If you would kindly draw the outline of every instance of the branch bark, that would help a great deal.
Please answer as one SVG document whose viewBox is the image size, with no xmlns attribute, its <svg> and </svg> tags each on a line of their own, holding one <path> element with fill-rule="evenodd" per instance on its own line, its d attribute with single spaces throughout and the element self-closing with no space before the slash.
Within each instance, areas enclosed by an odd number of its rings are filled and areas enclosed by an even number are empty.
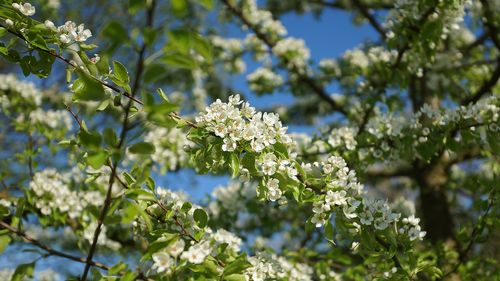
<svg viewBox="0 0 500 281">
<path fill-rule="evenodd" d="M 81 257 L 76 256 L 65 253 L 54 249 L 42 243 L 36 239 L 30 236 L 24 232 L 16 228 L 15 228 L 3 221 L 0 221 L 0 226 L 3 228 L 8 230 L 13 233 L 22 238 L 29 243 L 37 247 L 42 249 L 52 256 L 56 256 L 64 258 L 75 261 L 81 263 L 87 263 L 87 260 Z M 110 267 L 98 262 L 90 261 L 90 265 L 106 270 L 108 270 Z"/>
</svg>

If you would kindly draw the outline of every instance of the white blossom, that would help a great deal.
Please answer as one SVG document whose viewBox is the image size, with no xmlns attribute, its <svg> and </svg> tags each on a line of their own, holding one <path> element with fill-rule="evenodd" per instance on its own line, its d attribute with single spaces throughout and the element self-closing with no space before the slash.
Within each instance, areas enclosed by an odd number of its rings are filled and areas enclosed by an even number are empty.
<svg viewBox="0 0 500 281">
<path fill-rule="evenodd" d="M 13 2 L 12 7 L 22 13 L 23 15 L 28 16 L 33 16 L 35 13 L 36 12 L 36 8 L 32 5 L 29 3 L 25 3 L 22 2 L 18 3 L 14 3 Z"/>
</svg>

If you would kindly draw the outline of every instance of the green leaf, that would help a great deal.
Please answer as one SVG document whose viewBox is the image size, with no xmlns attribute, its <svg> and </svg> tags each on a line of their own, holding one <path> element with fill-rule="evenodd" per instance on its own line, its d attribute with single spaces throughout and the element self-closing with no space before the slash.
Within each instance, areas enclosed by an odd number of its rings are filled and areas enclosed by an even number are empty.
<svg viewBox="0 0 500 281">
<path fill-rule="evenodd" d="M 255 175 L 258 174 L 258 170 L 256 168 L 256 158 L 254 153 L 249 153 L 247 152 L 243 157 L 241 163 L 244 168 L 248 169 L 251 175 Z"/>
<path fill-rule="evenodd" d="M 151 201 L 155 201 L 156 199 L 156 197 L 151 192 L 141 189 L 130 189 L 125 192 L 126 197 L 135 200 L 140 200 Z"/>
<path fill-rule="evenodd" d="M 144 108 L 147 113 L 147 119 L 155 123 L 160 126 L 168 127 L 172 127 L 176 125 L 176 123 L 170 115 L 170 113 L 177 111 L 179 108 L 178 106 L 172 103 L 165 101 L 160 104 L 154 104 L 154 100 L 146 103 Z M 147 95 L 144 97 L 146 101 L 153 98 Z"/>
<path fill-rule="evenodd" d="M 121 210 L 123 210 L 122 213 L 121 223 L 123 224 L 127 224 L 132 223 L 135 219 L 138 213 L 138 210 L 136 205 L 128 203 L 126 207 Z"/>
<path fill-rule="evenodd" d="M 10 212 L 8 208 L 2 205 L 0 205 L 0 218 L 2 218 L 8 215 Z"/>
<path fill-rule="evenodd" d="M 164 91 L 160 88 L 159 89 L 158 87 L 157 92 L 161 98 L 162 98 L 164 102 L 170 103 L 170 102 L 167 96 Z"/>
<path fill-rule="evenodd" d="M 105 128 L 103 132 L 104 141 L 107 145 L 112 146 L 116 146 L 118 142 L 118 140 L 115 131 L 111 128 Z"/>
<path fill-rule="evenodd" d="M 79 77 L 73 84 L 72 88 L 71 88 L 74 94 L 73 96 L 73 100 L 94 101 L 100 101 L 107 97 L 106 96 L 104 89 L 101 83 L 97 81 L 92 77 L 88 74 L 83 71 L 79 70 L 78 69 L 77 73 Z"/>
<path fill-rule="evenodd" d="M 199 0 L 199 4 L 203 6 L 204 7 L 209 10 L 213 9 L 214 3 L 214 1 L 212 0 Z"/>
<path fill-rule="evenodd" d="M 6 235 L 2 235 L 1 237 L 0 235 L 0 254 L 3 253 L 8 246 L 11 240 L 11 238 L 10 237 Z"/>
<path fill-rule="evenodd" d="M 144 8 L 147 2 L 148 1 L 140 0 L 129 0 L 128 10 L 131 15 L 134 15 L 139 11 Z"/>
<path fill-rule="evenodd" d="M 246 254 L 241 254 L 243 255 L 238 256 L 235 260 L 228 264 L 224 269 L 223 274 L 228 276 L 236 274 L 240 274 L 246 269 L 250 267 L 251 267 L 251 265 L 248 261 L 246 257 Z"/>
<path fill-rule="evenodd" d="M 100 134 L 96 132 L 88 132 L 84 130 L 80 130 L 78 134 L 78 139 L 79 137 L 80 144 L 86 147 L 95 149 L 99 149 L 101 144 L 102 138 Z"/>
<path fill-rule="evenodd" d="M 121 82 L 128 83 L 130 82 L 130 78 L 129 77 L 128 72 L 124 65 L 117 61 L 113 61 L 113 65 L 115 77 L 121 81 Z"/>
<path fill-rule="evenodd" d="M 92 168 L 97 169 L 98 169 L 103 166 L 107 159 L 108 155 L 105 151 L 99 151 L 97 152 L 89 153 L 85 160 L 86 160 L 87 164 L 89 164 Z"/>
<path fill-rule="evenodd" d="M 163 57 L 163 61 L 168 64 L 179 68 L 192 69 L 196 68 L 197 64 L 195 60 L 189 55 L 180 53 L 169 53 L 171 54 L 167 54 Z"/>
<path fill-rule="evenodd" d="M 194 50 L 204 57 L 207 61 L 211 62 L 212 60 L 212 47 L 208 40 L 207 40 L 200 35 L 198 34 L 194 34 L 193 37 L 193 46 Z"/>
<path fill-rule="evenodd" d="M 224 280 L 229 281 L 245 281 L 246 279 L 244 275 L 240 274 L 233 274 L 225 276 L 224 275 Z"/>
<path fill-rule="evenodd" d="M 93 44 L 88 44 L 80 43 L 80 50 L 86 51 L 90 51 L 98 47 L 97 45 Z"/>
<path fill-rule="evenodd" d="M 35 263 L 28 263 L 26 264 L 22 264 L 17 267 L 12 277 L 11 281 L 19 281 L 23 280 L 23 277 L 30 277 L 30 279 L 33 275 L 34 267 Z"/>
<path fill-rule="evenodd" d="M 207 226 L 208 218 L 208 216 L 206 212 L 202 209 L 196 209 L 193 214 L 193 217 L 197 225 L 201 228 L 203 228 Z"/>
<path fill-rule="evenodd" d="M 334 239 L 334 232 L 333 227 L 330 221 L 328 221 L 325 225 L 325 232 L 324 234 L 326 239 L 334 245 L 336 245 L 336 244 L 333 239 Z"/>
<path fill-rule="evenodd" d="M 151 154 L 155 152 L 155 147 L 153 144 L 146 142 L 141 142 L 133 145 L 129 148 L 129 152 L 135 154 Z"/>
<path fill-rule="evenodd" d="M 211 45 L 208 40 L 207 40 L 197 33 L 196 32 L 183 29 L 178 29 L 169 32 L 169 43 L 166 47 L 166 51 L 171 51 L 178 52 L 185 55 L 190 57 L 191 51 L 194 50 L 202 56 L 208 61 L 212 61 L 212 49 Z"/>
<path fill-rule="evenodd" d="M 119 263 L 115 265 L 108 270 L 108 274 L 113 275 L 115 275 L 125 270 L 126 270 L 127 266 L 128 265 L 122 262 L 119 262 Z"/>
<path fill-rule="evenodd" d="M 104 27 L 102 32 L 105 37 L 109 38 L 116 43 L 122 42 L 124 43 L 129 40 L 129 38 L 127 30 L 123 27 L 121 23 L 117 21 L 111 21 Z"/>
<path fill-rule="evenodd" d="M 231 164 L 232 176 L 234 179 L 237 175 L 238 176 L 240 168 L 240 161 L 239 156 L 235 153 L 231 153 Z"/>
<path fill-rule="evenodd" d="M 183 16 L 187 11 L 187 1 L 185 0 L 172 0 L 171 3 L 173 11 L 176 16 Z"/>
</svg>

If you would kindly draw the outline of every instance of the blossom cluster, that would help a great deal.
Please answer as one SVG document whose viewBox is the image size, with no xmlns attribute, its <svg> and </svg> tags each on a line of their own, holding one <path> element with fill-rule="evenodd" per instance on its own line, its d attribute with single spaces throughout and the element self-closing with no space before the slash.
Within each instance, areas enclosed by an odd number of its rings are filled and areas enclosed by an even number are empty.
<svg viewBox="0 0 500 281">
<path fill-rule="evenodd" d="M 50 215 L 54 212 L 57 212 L 61 214 L 66 214 L 73 219 L 82 217 L 82 211 L 88 206 L 101 206 L 104 200 L 104 196 L 98 191 L 80 191 L 72 190 L 69 185 L 72 177 L 71 173 L 64 175 L 59 173 L 54 169 L 46 169 L 34 174 L 33 179 L 30 183 L 30 189 L 33 193 L 35 207 L 44 215 Z"/>
<path fill-rule="evenodd" d="M 6 75 L 2 74 L 0 77 L 0 92 L 5 92 L 10 91 L 15 93 L 19 93 L 23 99 L 27 102 L 34 103 L 35 106 L 40 106 L 42 102 L 42 97 L 41 92 L 33 83 L 19 80 L 15 75 L 11 74 Z M 11 104 L 10 98 L 8 97 L 12 95 L 2 94 L 1 97 L 1 108 L 5 111 Z"/>
<path fill-rule="evenodd" d="M 292 263 L 286 259 L 275 254 L 265 253 L 259 253 L 255 256 L 251 257 L 248 260 L 252 266 L 245 270 L 244 274 L 246 280 L 253 281 L 259 281 L 268 280 L 268 278 L 275 279 L 279 279 L 286 278 L 286 280 L 304 281 L 313 280 L 313 270 L 308 264 Z"/>
<path fill-rule="evenodd" d="M 328 144 L 330 144 L 333 148 L 344 147 L 348 150 L 353 150 L 356 148 L 357 144 L 355 137 L 357 133 L 357 129 L 352 127 L 342 127 L 332 130 L 332 131 L 328 137 Z"/>
<path fill-rule="evenodd" d="M 325 162 L 301 163 L 301 169 L 309 176 L 315 177 L 319 176 L 324 183 L 326 191 L 322 194 L 318 194 L 313 204 L 313 216 L 310 221 L 318 227 L 327 223 L 333 213 L 340 214 L 354 226 L 352 230 L 356 233 L 363 227 L 372 227 L 378 230 L 384 230 L 398 222 L 401 218 L 401 214 L 394 212 L 384 200 L 374 200 L 363 198 L 364 188 L 357 180 L 355 171 L 348 168 L 345 160 L 337 156 L 331 156 Z M 196 118 L 198 124 L 216 136 L 224 139 L 221 150 L 230 152 L 239 151 L 237 147 L 245 147 L 252 138 L 246 140 L 236 139 L 229 148 L 227 138 L 232 138 L 235 131 L 233 122 L 237 123 L 240 129 L 235 135 L 244 134 L 254 120 L 254 116 L 259 116 L 256 121 L 267 125 L 278 124 L 280 129 L 282 126 L 277 115 L 257 112 L 252 108 L 250 116 L 246 117 L 244 109 L 249 106 L 245 103 L 241 111 L 236 106 L 242 103 L 238 96 L 231 96 L 228 103 L 223 103 L 218 99 Z M 251 142 L 249 146 L 253 152 L 257 153 L 256 162 L 261 180 L 267 198 L 272 201 L 280 200 L 288 188 L 280 183 L 280 178 L 295 185 L 300 184 L 295 156 L 286 156 L 275 151 L 269 145 L 257 150 Z M 284 130 L 281 134 L 272 134 L 275 140 L 268 140 L 269 144 L 286 141 L 288 153 L 292 146 L 291 138 Z M 421 238 L 425 233 L 419 232 L 417 237 Z M 306 184 L 306 188 L 312 193 L 312 188 Z M 265 121 L 261 121 L 261 116 L 266 116 Z M 258 137 L 263 137 L 261 132 Z"/>
<path fill-rule="evenodd" d="M 206 127 L 208 131 L 223 139 L 222 150 L 230 152 L 235 151 L 237 147 L 242 147 L 248 143 L 253 152 L 260 152 L 278 142 L 286 144 L 290 143 L 291 139 L 286 133 L 287 127 L 283 127 L 278 115 L 273 113 L 257 113 L 254 107 L 251 107 L 248 102 L 241 101 L 239 95 L 229 97 L 229 103 L 223 103 L 219 98 L 196 117 L 196 122 Z"/>
<path fill-rule="evenodd" d="M 421 239 L 425 236 L 426 232 L 425 231 L 421 231 L 421 228 L 419 224 L 420 220 L 421 219 L 417 218 L 413 215 L 405 219 L 404 217 L 402 220 L 402 225 L 403 226 L 398 229 L 399 233 L 408 235 L 410 240 L 412 241 L 416 239 Z"/>
<path fill-rule="evenodd" d="M 325 75 L 330 76 L 336 77 L 341 75 L 341 70 L 339 64 L 336 60 L 327 58 L 320 60 L 319 64 L 319 68 Z"/>
<path fill-rule="evenodd" d="M 406 55 L 411 63 L 407 69 L 421 76 L 420 68 L 426 62 L 434 60 L 434 55 L 443 43 L 452 33 L 461 32 L 463 24 L 466 9 L 472 5 L 473 1 L 466 0 L 454 1 L 447 1 L 446 5 L 436 4 L 430 2 L 424 4 L 414 0 L 399 0 L 394 3 L 395 8 L 390 11 L 384 25 L 389 43 L 406 42 L 419 45 L 419 47 L 413 46 Z M 427 26 L 433 26 L 433 33 L 421 31 Z M 407 31 L 416 25 L 419 27 L 413 33 Z"/>
<path fill-rule="evenodd" d="M 179 128 L 173 128 L 153 127 L 148 131 L 144 137 L 144 141 L 153 144 L 155 148 L 154 153 L 148 156 L 159 166 L 168 170 L 176 170 L 186 165 L 189 159 L 186 148 L 193 144 L 186 138 L 186 134 Z M 127 160 L 134 162 L 140 159 L 141 155 L 135 154 L 127 154 Z"/>
<path fill-rule="evenodd" d="M 115 251 L 120 249 L 123 246 L 118 242 L 114 241 L 108 238 L 109 237 L 105 234 L 107 233 L 107 228 L 105 224 L 101 225 L 101 233 L 98 238 L 97 243 L 97 245 L 103 246 Z M 82 237 L 90 244 L 92 244 L 94 238 L 95 230 L 97 227 L 97 222 L 95 221 L 91 221 L 90 224 L 85 227 L 83 231 Z"/>
<path fill-rule="evenodd" d="M 313 207 L 314 216 L 311 218 L 311 222 L 318 227 L 322 226 L 327 222 L 332 211 L 336 208 L 342 209 L 344 216 L 350 219 L 358 217 L 356 210 L 361 203 L 359 197 L 363 192 L 363 186 L 357 182 L 356 174 L 354 170 L 349 170 L 344 159 L 336 156 L 332 156 L 328 158 L 327 162 L 315 163 L 312 165 L 304 165 L 304 168 L 309 171 L 316 169 L 320 170 L 327 180 L 326 184 L 328 189 L 323 200 L 314 202 Z"/>
<path fill-rule="evenodd" d="M 8 75 L 0 75 L 0 111 L 7 116 L 12 117 L 18 123 L 23 123 L 28 122 L 33 125 L 40 125 L 47 129 L 68 131 L 72 129 L 72 119 L 70 114 L 65 110 L 53 110 L 51 109 L 45 110 L 40 107 L 42 103 L 43 92 L 32 83 L 18 80 L 14 75 L 10 74 Z M 27 112 L 24 114 L 20 114 L 17 116 L 12 116 L 15 106 L 18 113 L 17 105 Z"/>
<path fill-rule="evenodd" d="M 90 30 L 85 28 L 84 24 L 76 25 L 73 21 L 68 21 L 64 24 L 58 27 L 50 20 L 46 20 L 44 23 L 47 28 L 57 33 L 60 42 L 66 45 L 70 45 L 73 43 L 83 43 L 93 35 Z M 33 16 L 36 11 L 35 7 L 29 3 L 24 3 L 13 3 L 12 7 L 20 12 L 26 16 Z M 59 6 L 59 1 L 55 0 L 51 0 L 48 5 L 54 8 Z M 6 22 L 7 25 L 12 26 L 14 23 L 9 18 Z"/>
<path fill-rule="evenodd" d="M 399 158 L 401 156 L 398 150 L 391 149 L 388 143 L 407 138 L 411 138 L 412 140 L 410 148 L 418 153 L 417 149 L 419 145 L 427 143 L 429 139 L 428 137 L 434 133 L 438 135 L 443 131 L 450 126 L 460 126 L 462 130 L 473 132 L 479 127 L 485 127 L 484 133 L 479 134 L 481 139 L 486 140 L 488 134 L 498 132 L 498 126 L 500 110 L 499 101 L 497 96 L 493 95 L 482 99 L 475 103 L 454 108 L 435 108 L 425 103 L 421 109 L 414 114 L 408 117 L 402 116 L 395 116 L 387 114 L 381 114 L 369 120 L 366 127 L 366 131 L 377 139 L 381 143 L 379 148 L 364 148 L 359 151 L 363 155 L 371 154 L 377 158 L 385 155 L 391 158 Z M 461 134 L 456 137 L 460 140 Z"/>
<path fill-rule="evenodd" d="M 215 232 L 206 227 L 204 236 L 197 242 L 193 241 L 186 250 L 186 244 L 181 238 L 160 251 L 156 253 L 152 256 L 154 262 L 153 267 L 157 272 L 164 272 L 168 273 L 175 264 L 178 257 L 181 259 L 193 264 L 201 264 L 208 256 L 216 253 L 217 247 L 223 244 L 227 244 L 226 249 L 234 253 L 240 252 L 240 247 L 243 241 L 235 235 L 221 228 Z M 187 197 L 184 193 L 172 191 L 164 188 L 158 188 L 156 192 L 161 203 L 164 207 L 174 211 L 179 221 L 182 221 L 184 231 L 192 235 L 200 229 L 194 223 L 193 214 L 196 209 L 202 209 L 197 205 L 189 203 L 189 210 L 184 209 L 187 202 Z M 156 212 L 162 209 L 156 203 L 147 208 L 151 212 Z M 164 241 L 165 237 L 160 237 L 157 241 Z"/>
<path fill-rule="evenodd" d="M 269 47 L 261 40 L 254 34 L 249 34 L 245 37 L 244 41 L 245 49 L 252 52 L 255 59 L 259 61 L 264 61 L 268 59 L 268 55 Z"/>
<path fill-rule="evenodd" d="M 266 93 L 270 93 L 274 91 L 274 89 L 280 87 L 283 83 L 283 78 L 278 74 L 277 74 L 268 68 L 260 67 L 246 77 L 248 84 L 249 82 L 250 89 L 259 94 Z"/>
<path fill-rule="evenodd" d="M 158 188 L 156 192 L 160 201 L 163 203 L 168 210 L 174 210 L 177 216 L 178 223 L 183 224 L 183 230 L 179 230 L 180 236 L 176 236 L 173 240 L 170 240 L 165 247 L 152 254 L 153 265 L 152 266 L 154 273 L 163 274 L 170 274 L 178 267 L 186 262 L 192 264 L 202 264 L 208 257 L 217 258 L 219 249 L 221 245 L 225 245 L 223 250 L 229 255 L 233 256 L 237 255 L 241 252 L 243 240 L 231 232 L 223 229 L 213 230 L 207 227 L 203 229 L 204 234 L 198 241 L 193 241 L 186 233 L 192 234 L 198 230 L 195 225 L 191 224 L 191 210 L 201 208 L 193 203 L 185 216 L 183 215 L 181 209 L 185 210 L 186 199 L 186 195 L 181 192 L 177 192 L 162 188 Z M 275 254 L 260 253 L 253 257 L 249 257 L 248 260 L 252 266 L 247 269 L 242 273 L 245 275 L 246 280 L 267 280 L 274 278 L 290 280 L 311 280 L 314 273 L 312 268 L 304 264 L 293 262 Z M 155 241 L 160 242 L 169 239 L 173 239 L 165 236 L 160 236 Z M 151 211 L 157 208 L 155 204 L 147 208 Z M 233 195 L 235 192 L 236 187 L 233 187 Z"/>
<path fill-rule="evenodd" d="M 240 39 L 232 38 L 223 38 L 219 36 L 212 36 L 211 41 L 212 45 L 219 51 L 217 54 L 218 56 L 223 62 L 224 69 L 229 72 L 237 74 L 245 72 L 246 68 L 246 64 L 241 57 L 244 51 L 244 47 L 242 42 Z"/>
<path fill-rule="evenodd" d="M 212 199 L 208 206 L 208 210 L 213 218 L 218 218 L 224 215 L 222 214 L 237 215 L 235 214 L 246 212 L 246 207 L 245 200 L 252 199 L 256 198 L 255 186 L 250 183 L 245 183 L 241 184 L 237 182 L 233 182 L 226 186 L 218 186 L 212 191 L 211 195 Z"/>
<path fill-rule="evenodd" d="M 280 21 L 274 19 L 272 13 L 268 11 L 259 9 L 257 6 L 257 0 L 244 0 L 240 3 L 242 11 L 248 21 L 253 27 L 257 28 L 260 33 L 266 34 L 274 38 L 284 36 L 287 34 L 287 30 Z"/>
<path fill-rule="evenodd" d="M 342 60 L 350 65 L 358 68 L 362 70 L 367 68 L 367 67 L 381 63 L 388 63 L 394 60 L 397 56 L 397 52 L 387 50 L 379 46 L 370 47 L 366 52 L 358 48 L 346 51 L 342 56 Z"/>
<path fill-rule="evenodd" d="M 56 27 L 54 23 L 49 20 L 45 20 L 45 26 L 51 30 L 57 32 L 60 42 L 64 44 L 69 45 L 73 43 L 83 43 L 93 35 L 90 30 L 85 28 L 84 24 L 77 25 L 73 21 L 68 21 L 64 24 L 58 27 Z"/>
<path fill-rule="evenodd" d="M 52 129 L 58 129 L 62 128 L 68 130 L 72 129 L 73 120 L 69 112 L 65 110 L 45 110 L 38 108 L 29 113 L 29 119 L 30 123 L 35 124 L 41 124 L 48 127 Z M 23 115 L 21 115 L 19 121 L 23 121 Z"/>
<path fill-rule="evenodd" d="M 300 73 L 304 73 L 307 68 L 307 64 L 310 57 L 310 51 L 306 46 L 304 40 L 290 37 L 278 41 L 272 49 L 274 55 L 281 59 L 281 61 L 285 63 L 289 69 L 294 69 Z"/>
</svg>

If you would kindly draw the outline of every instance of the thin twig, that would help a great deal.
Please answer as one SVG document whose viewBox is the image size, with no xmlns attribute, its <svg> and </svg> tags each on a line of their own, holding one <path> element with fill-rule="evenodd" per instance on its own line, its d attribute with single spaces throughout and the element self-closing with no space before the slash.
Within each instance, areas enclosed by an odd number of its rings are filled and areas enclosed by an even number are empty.
<svg viewBox="0 0 500 281">
<path fill-rule="evenodd" d="M 362 3 L 358 0 L 352 0 L 352 2 L 357 8 L 362 15 L 368 20 L 371 25 L 379 34 L 385 41 L 386 38 L 386 32 L 384 29 L 370 12 L 368 8 Z"/>
<path fill-rule="evenodd" d="M 79 118 L 76 113 L 72 111 L 71 107 L 67 104 L 65 104 L 65 106 L 67 110 L 72 116 L 74 119 L 78 124 L 80 129 L 84 128 L 83 127 L 81 120 Z"/>
<path fill-rule="evenodd" d="M 461 104 L 464 105 L 475 103 L 483 96 L 489 92 L 490 92 L 492 88 L 496 85 L 500 78 L 500 57 L 498 57 L 496 61 L 497 61 L 497 65 L 492 74 L 490 78 L 491 79 L 486 80 L 477 92 L 471 96 L 463 100 Z"/>
<path fill-rule="evenodd" d="M 28 163 L 29 175 L 31 179 L 32 179 L 34 175 L 33 164 L 33 158 L 32 160 L 33 154 L 33 149 L 34 143 L 32 134 L 30 129 L 28 132 L 28 148 L 29 152 L 28 159 Z"/>
<path fill-rule="evenodd" d="M 347 10 L 352 7 L 348 4 L 344 4 L 344 1 L 336 1 L 330 2 L 323 0 L 309 0 L 311 3 L 324 6 L 330 8 L 334 9 Z M 385 10 L 393 8 L 393 5 L 389 4 L 375 2 L 368 7 L 371 9 L 378 9 Z M 368 5 L 365 2 L 364 5 Z M 348 2 L 346 1 L 346 3 L 350 3 Z"/>
<path fill-rule="evenodd" d="M 493 13 L 494 9 L 490 7 L 489 1 L 487 0 L 481 0 L 482 8 L 482 9 L 484 13 L 485 20 L 482 22 L 484 23 L 491 38 L 494 44 L 498 51 L 500 51 L 500 42 L 499 33 L 500 31 L 498 27 L 494 25 L 494 22 L 495 14 Z"/>
<path fill-rule="evenodd" d="M 83 263 L 87 263 L 86 259 L 76 256 L 71 255 L 54 249 L 44 244 L 32 237 L 20 230 L 15 228 L 3 221 L 0 221 L 0 226 L 6 229 L 27 241 L 28 242 L 44 250 L 48 253 L 53 256 L 57 256 L 68 259 L 78 262 Z M 107 270 L 111 267 L 105 265 L 101 263 L 92 261 L 90 265 L 106 270 Z"/>
<path fill-rule="evenodd" d="M 492 188 L 490 192 L 489 201 L 488 205 L 483 215 L 480 216 L 471 233 L 470 239 L 467 245 L 464 249 L 459 252 L 459 260 L 451 270 L 443 275 L 443 278 L 455 272 L 459 267 L 462 264 L 466 261 L 468 254 L 472 248 L 484 226 L 486 220 L 485 219 L 488 215 L 495 203 L 494 188 Z"/>
</svg>

